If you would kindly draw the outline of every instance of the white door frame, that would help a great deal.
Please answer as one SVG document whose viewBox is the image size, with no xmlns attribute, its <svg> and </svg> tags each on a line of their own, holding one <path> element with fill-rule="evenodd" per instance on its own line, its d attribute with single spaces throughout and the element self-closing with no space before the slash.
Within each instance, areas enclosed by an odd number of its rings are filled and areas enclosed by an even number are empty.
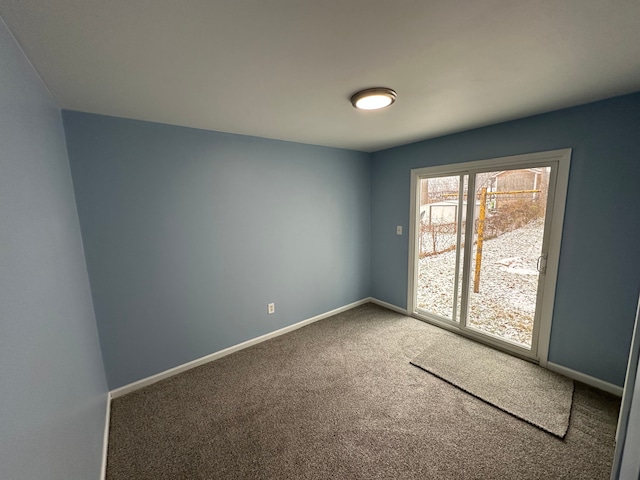
<svg viewBox="0 0 640 480">
<path fill-rule="evenodd" d="M 410 207 L 407 309 L 410 315 L 456 332 L 518 355 L 536 360 L 544 367 L 547 365 L 558 268 L 568 184 L 571 155 L 571 148 L 452 164 L 411 169 Z M 533 164 L 531 163 L 554 164 L 556 172 L 554 189 L 551 184 L 548 192 L 555 192 L 555 197 L 551 199 L 552 210 L 547 212 L 547 220 L 545 226 L 550 229 L 549 242 L 547 251 L 546 270 L 537 332 L 537 346 L 529 351 L 517 346 L 510 347 L 502 342 L 492 341 L 491 337 L 462 330 L 445 322 L 441 322 L 434 318 L 427 318 L 417 313 L 416 302 L 417 268 L 415 268 L 419 245 L 416 239 L 416 230 L 419 225 L 419 196 L 418 179 L 422 176 L 460 175 L 475 170 L 489 170 Z"/>
</svg>

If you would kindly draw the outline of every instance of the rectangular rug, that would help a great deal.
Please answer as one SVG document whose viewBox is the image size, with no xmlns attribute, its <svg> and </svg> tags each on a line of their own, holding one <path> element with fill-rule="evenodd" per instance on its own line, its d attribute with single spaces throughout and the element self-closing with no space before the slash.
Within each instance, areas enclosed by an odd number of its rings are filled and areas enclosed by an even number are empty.
<svg viewBox="0 0 640 480">
<path fill-rule="evenodd" d="M 560 438 L 564 438 L 568 429 L 573 396 L 574 385 L 572 380 L 531 363 L 512 356 L 454 334 L 437 335 L 437 339 L 428 348 L 409 363 L 432 374 L 470 394 L 510 414 Z"/>
</svg>

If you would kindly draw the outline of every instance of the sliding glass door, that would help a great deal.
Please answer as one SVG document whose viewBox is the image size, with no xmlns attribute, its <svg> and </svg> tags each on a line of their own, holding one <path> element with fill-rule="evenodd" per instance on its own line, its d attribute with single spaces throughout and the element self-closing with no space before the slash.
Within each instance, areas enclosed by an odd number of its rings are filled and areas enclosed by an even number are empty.
<svg viewBox="0 0 640 480">
<path fill-rule="evenodd" d="M 413 315 L 529 358 L 539 359 L 538 342 L 542 320 L 546 317 L 545 332 L 550 329 L 549 303 L 552 307 L 562 221 L 557 218 L 564 205 L 570 151 L 555 151 L 451 166 L 420 169 L 412 171 L 412 245 L 409 304 Z M 552 292 L 548 284 L 549 253 L 553 256 Z M 549 341 L 546 337 L 543 355 L 545 360 Z M 557 195 L 559 172 L 562 193 Z"/>
</svg>

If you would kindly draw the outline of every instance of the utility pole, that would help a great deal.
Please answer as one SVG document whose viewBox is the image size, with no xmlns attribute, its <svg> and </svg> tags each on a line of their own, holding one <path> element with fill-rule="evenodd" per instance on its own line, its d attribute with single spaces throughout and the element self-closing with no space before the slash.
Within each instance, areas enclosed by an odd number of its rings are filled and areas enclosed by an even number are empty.
<svg viewBox="0 0 640 480">
<path fill-rule="evenodd" d="M 477 235 L 476 256 L 474 278 L 474 285 L 473 289 L 474 293 L 479 293 L 480 276 L 482 255 L 485 218 L 486 216 L 486 206 L 487 188 L 483 187 L 480 193 L 480 199 L 479 214 L 477 230 Z"/>
</svg>

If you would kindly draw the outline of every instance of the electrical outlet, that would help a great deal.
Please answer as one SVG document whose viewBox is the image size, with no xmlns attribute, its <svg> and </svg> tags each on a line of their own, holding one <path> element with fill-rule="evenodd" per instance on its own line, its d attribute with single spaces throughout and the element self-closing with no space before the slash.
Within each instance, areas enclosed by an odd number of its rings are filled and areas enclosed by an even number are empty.
<svg viewBox="0 0 640 480">
<path fill-rule="evenodd" d="M 274 314 L 275 312 L 275 303 L 269 303 L 268 306 L 268 314 Z"/>
</svg>

